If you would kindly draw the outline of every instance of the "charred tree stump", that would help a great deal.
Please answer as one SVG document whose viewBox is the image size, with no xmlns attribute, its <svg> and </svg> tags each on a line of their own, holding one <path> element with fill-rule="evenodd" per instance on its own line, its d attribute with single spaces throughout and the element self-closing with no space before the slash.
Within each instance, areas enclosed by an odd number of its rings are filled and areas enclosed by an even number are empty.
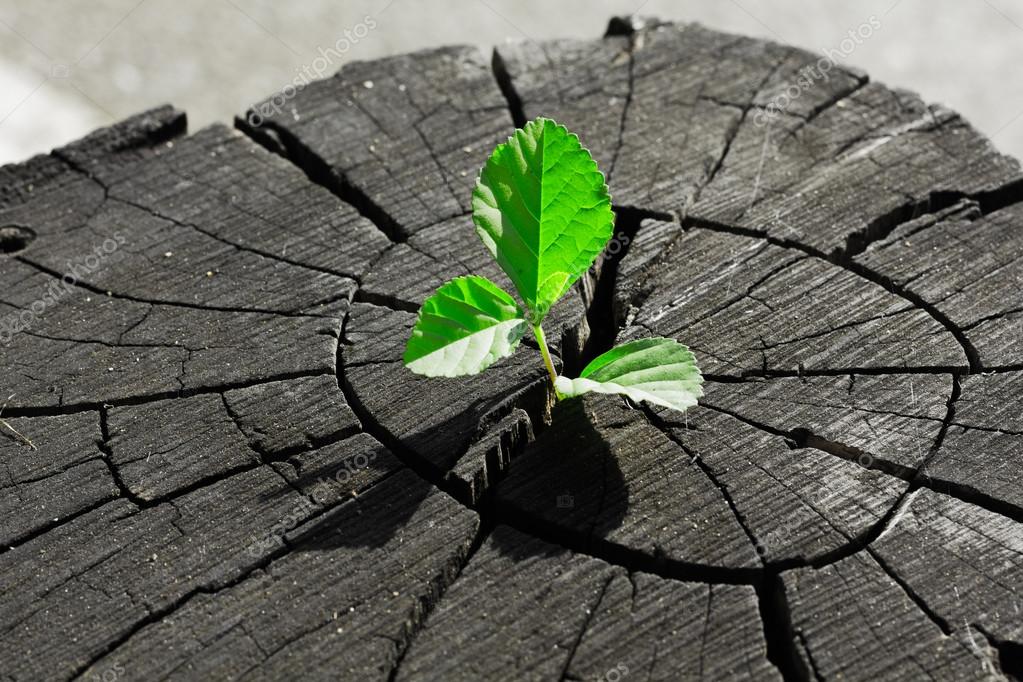
<svg viewBox="0 0 1023 682">
<path fill-rule="evenodd" d="M 0 169 L 0 302 L 4 409 L 0 416 L 0 644 L 3 679 L 467 679 L 1020 679 L 1023 674 L 1023 190 L 1019 163 L 1000 154 L 958 114 L 793 48 L 686 25 L 615 21 L 603 39 L 500 46 L 491 59 L 469 47 L 453 47 L 345 66 L 336 76 L 254 106 L 235 123 L 185 134 L 185 114 L 168 107 L 141 114 L 39 158 Z M 691 345 L 708 377 L 705 400 L 683 417 L 600 395 L 554 405 L 536 349 L 527 345 L 480 377 L 424 381 L 402 368 L 400 356 L 419 303 L 445 279 L 472 272 L 503 278 L 473 234 L 469 200 L 476 173 L 494 145 L 537 114 L 553 117 L 578 133 L 607 174 L 618 217 L 614 250 L 553 313 L 557 359 L 571 371 L 621 338 L 657 334 Z"/>
</svg>

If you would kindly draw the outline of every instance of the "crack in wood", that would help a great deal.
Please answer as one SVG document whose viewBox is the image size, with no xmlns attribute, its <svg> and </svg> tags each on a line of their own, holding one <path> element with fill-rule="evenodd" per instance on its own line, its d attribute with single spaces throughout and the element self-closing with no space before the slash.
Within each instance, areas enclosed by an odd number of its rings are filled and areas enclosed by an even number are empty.
<svg viewBox="0 0 1023 682">
<path fill-rule="evenodd" d="M 335 371 L 308 370 L 310 371 L 286 372 L 248 381 L 241 381 L 224 384 L 205 386 L 168 391 L 162 391 L 116 399 L 104 399 L 83 401 L 61 405 L 57 407 L 17 407 L 7 409 L 9 417 L 27 418 L 66 415 L 95 411 L 108 407 L 122 407 L 143 405 L 173 398 L 182 398 L 200 395 L 218 394 L 226 391 L 256 386 L 285 380 L 330 375 L 334 375 Z"/>
<path fill-rule="evenodd" d="M 158 306 L 195 310 L 234 313 L 250 313 L 272 315 L 283 317 L 330 317 L 324 316 L 255 307 L 240 308 L 236 307 L 186 303 L 181 301 L 154 299 L 134 296 L 120 292 L 114 292 L 77 279 L 71 287 L 108 298 Z M 23 256 L 14 256 L 15 260 L 57 280 L 63 281 L 65 274 L 59 272 Z M 319 305 L 313 302 L 312 306 Z"/>
<path fill-rule="evenodd" d="M 269 151 L 280 155 L 304 172 L 310 181 L 325 188 L 346 203 L 352 206 L 379 229 L 394 243 L 406 242 L 409 234 L 397 221 L 338 170 L 332 167 L 286 128 L 271 120 L 264 121 L 261 127 L 255 128 L 248 123 L 247 117 L 238 117 L 235 121 L 236 128 Z M 273 131 L 275 138 L 267 138 L 266 130 Z M 284 147 L 277 146 L 274 141 L 279 141 Z"/>
<path fill-rule="evenodd" d="M 767 658 L 777 669 L 785 682 L 808 682 L 810 678 L 802 659 L 796 649 L 796 638 L 791 619 L 791 614 L 785 586 L 777 572 L 766 572 L 762 580 L 755 585 L 758 598 L 758 604 L 767 646 Z"/>
<path fill-rule="evenodd" d="M 976 373 L 983 371 L 978 352 L 966 335 L 942 312 L 921 297 L 899 286 L 881 274 L 872 271 L 854 261 L 832 260 L 825 254 L 813 248 L 794 241 L 776 238 L 757 231 L 723 224 L 689 215 L 687 219 L 692 226 L 708 230 L 738 235 L 763 240 L 778 246 L 803 252 L 810 256 L 841 267 L 869 281 L 906 300 L 916 308 L 922 310 L 945 328 L 956 340 L 962 348 L 969 365 L 969 372 Z"/>
</svg>

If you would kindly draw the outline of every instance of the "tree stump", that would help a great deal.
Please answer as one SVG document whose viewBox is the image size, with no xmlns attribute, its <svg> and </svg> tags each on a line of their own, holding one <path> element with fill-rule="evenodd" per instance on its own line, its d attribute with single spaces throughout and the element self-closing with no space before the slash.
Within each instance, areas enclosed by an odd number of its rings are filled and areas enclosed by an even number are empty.
<svg viewBox="0 0 1023 682">
<path fill-rule="evenodd" d="M 491 60 L 471 47 L 452 47 L 345 66 L 336 76 L 258 103 L 236 121 L 185 134 L 185 115 L 168 106 L 141 114 L 46 155 L 1 169 L 3 399 L 0 446 L 0 645 L 3 679 L 467 679 L 1020 679 L 1023 675 L 1023 304 L 1023 174 L 957 114 L 800 50 L 687 25 L 615 20 L 603 39 L 501 46 Z M 578 133 L 605 170 L 617 212 L 616 236 L 601 262 L 552 313 L 557 360 L 570 373 L 614 342 L 651 334 L 677 338 L 694 349 L 708 380 L 702 404 L 683 416 L 599 395 L 554 404 L 536 347 L 526 346 L 478 377 L 422 380 L 402 367 L 400 356 L 419 304 L 444 280 L 472 272 L 505 281 L 475 236 L 469 215 L 474 176 L 495 144 L 537 114 L 553 117 Z"/>
</svg>

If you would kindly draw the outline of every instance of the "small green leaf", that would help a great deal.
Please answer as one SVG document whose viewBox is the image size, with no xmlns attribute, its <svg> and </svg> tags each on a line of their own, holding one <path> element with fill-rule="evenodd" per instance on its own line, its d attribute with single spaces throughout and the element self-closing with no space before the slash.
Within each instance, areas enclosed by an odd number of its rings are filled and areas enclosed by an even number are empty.
<svg viewBox="0 0 1023 682">
<path fill-rule="evenodd" d="M 582 147 L 577 136 L 552 120 L 541 117 L 529 122 L 506 142 L 498 145 L 482 170 L 473 193 L 473 217 L 479 236 L 512 281 L 528 308 L 530 321 L 537 325 L 553 305 L 590 266 L 612 235 L 614 216 L 605 179 L 588 151 Z"/>
<path fill-rule="evenodd" d="M 642 401 L 682 411 L 697 404 L 698 398 L 702 396 L 702 377 L 693 354 L 687 347 L 672 339 L 662 338 L 645 338 L 623 344 L 597 357 L 582 372 L 580 378 L 574 380 L 559 376 L 554 385 L 563 397 L 573 397 L 589 392 L 622 394 L 637 402 Z"/>
<path fill-rule="evenodd" d="M 404 364 L 413 372 L 432 377 L 451 377 L 478 373 L 496 361 L 511 354 L 517 346 L 528 326 L 521 309 L 510 295 L 484 277 L 466 276 L 453 279 L 443 285 L 423 303 L 403 357 Z"/>
</svg>

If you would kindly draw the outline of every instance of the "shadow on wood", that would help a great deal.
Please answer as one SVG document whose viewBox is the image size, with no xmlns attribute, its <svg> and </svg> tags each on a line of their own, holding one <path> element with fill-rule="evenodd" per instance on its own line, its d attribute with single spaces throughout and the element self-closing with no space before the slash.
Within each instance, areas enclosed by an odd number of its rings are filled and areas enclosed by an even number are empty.
<svg viewBox="0 0 1023 682">
<path fill-rule="evenodd" d="M 513 463 L 508 478 L 499 485 L 498 504 L 500 518 L 521 525 L 551 526 L 571 535 L 575 541 L 587 545 L 604 539 L 620 526 L 629 506 L 629 488 L 616 456 L 604 433 L 617 425 L 600 423 L 589 400 L 573 399 L 556 404 L 552 412 L 552 423 Z M 517 545 L 506 549 L 517 553 L 521 548 Z"/>
</svg>

